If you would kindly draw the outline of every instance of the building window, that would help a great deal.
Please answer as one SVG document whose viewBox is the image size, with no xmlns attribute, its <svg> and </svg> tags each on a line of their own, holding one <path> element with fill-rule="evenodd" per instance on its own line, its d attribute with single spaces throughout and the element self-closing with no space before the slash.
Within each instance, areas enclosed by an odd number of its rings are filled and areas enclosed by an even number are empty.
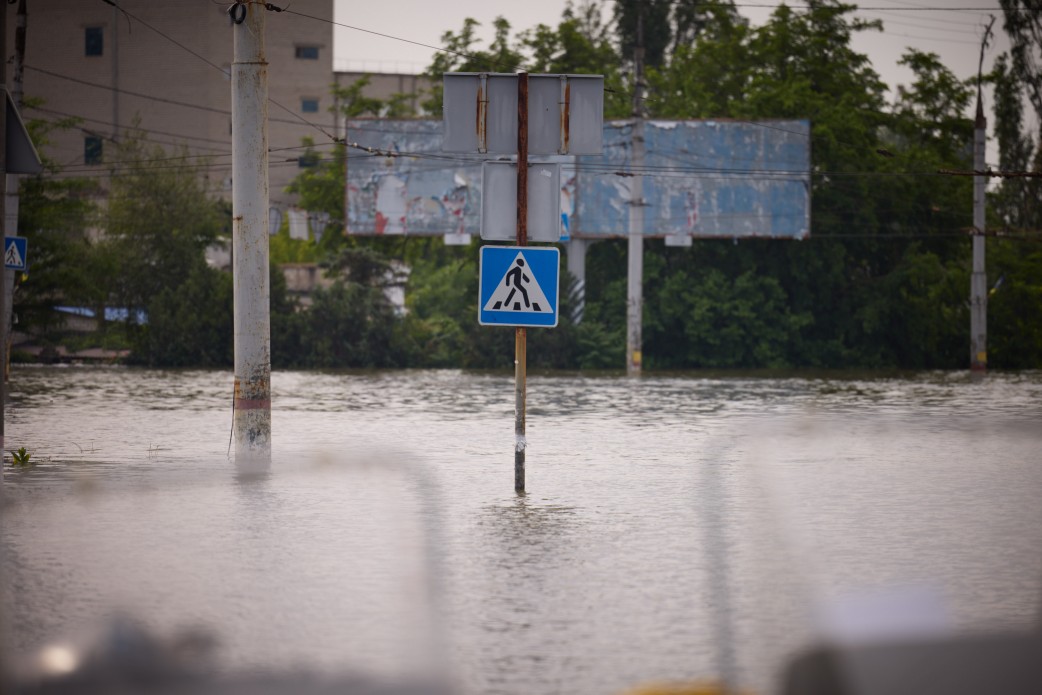
<svg viewBox="0 0 1042 695">
<path fill-rule="evenodd" d="M 101 138 L 96 136 L 87 136 L 84 140 L 84 163 L 88 165 L 94 165 L 101 164 L 103 151 L 103 143 Z"/>
<path fill-rule="evenodd" d="M 100 27 L 87 27 L 85 30 L 85 56 L 99 56 L 103 55 L 103 29 Z"/>
<path fill-rule="evenodd" d="M 298 158 L 298 168 L 310 168 L 318 166 L 320 159 L 318 153 L 309 151 Z"/>
<path fill-rule="evenodd" d="M 302 98 L 301 103 L 301 111 L 304 113 L 317 113 L 319 110 L 319 100 L 314 98 Z"/>
<path fill-rule="evenodd" d="M 298 59 L 317 60 L 319 57 L 319 46 L 295 46 L 295 57 Z"/>
</svg>

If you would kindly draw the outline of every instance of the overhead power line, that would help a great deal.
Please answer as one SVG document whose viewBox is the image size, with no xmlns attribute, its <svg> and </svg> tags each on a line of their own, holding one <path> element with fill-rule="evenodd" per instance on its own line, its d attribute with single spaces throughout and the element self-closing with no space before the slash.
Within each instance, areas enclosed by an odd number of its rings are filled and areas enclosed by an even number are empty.
<svg viewBox="0 0 1042 695">
<path fill-rule="evenodd" d="M 229 116 L 231 115 L 231 111 L 210 106 L 175 100 L 125 89 L 77 78 L 26 64 L 25 69 L 52 77 L 95 88 L 107 90 L 147 100 Z M 297 125 L 313 126 L 311 122 L 285 119 L 269 118 L 269 121 Z"/>
<path fill-rule="evenodd" d="M 945 175 L 971 177 L 976 176 L 983 176 L 991 178 L 1042 178 L 1042 172 L 1036 171 L 1012 171 L 994 170 L 990 168 L 983 170 L 958 170 L 940 169 L 937 173 Z"/>
<path fill-rule="evenodd" d="M 180 145 L 197 149 L 207 149 L 222 152 L 227 152 L 228 140 L 221 140 L 190 135 L 175 133 L 137 126 L 120 126 L 111 122 L 38 106 L 27 105 L 22 108 L 63 118 L 112 127 L 126 128 L 152 135 L 166 136 L 180 139 L 180 142 L 166 142 L 158 140 L 153 140 L 158 144 Z M 217 148 L 210 145 L 201 145 L 185 141 L 189 140 L 223 145 L 225 148 Z M 56 121 L 45 121 L 54 125 Z"/>
</svg>

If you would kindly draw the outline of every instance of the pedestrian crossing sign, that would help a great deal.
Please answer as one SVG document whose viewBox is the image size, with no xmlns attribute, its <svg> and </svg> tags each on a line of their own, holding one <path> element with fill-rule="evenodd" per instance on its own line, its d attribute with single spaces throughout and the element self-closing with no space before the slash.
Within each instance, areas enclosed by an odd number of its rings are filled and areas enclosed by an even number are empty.
<svg viewBox="0 0 1042 695">
<path fill-rule="evenodd" d="M 4 266 L 8 269 L 25 271 L 27 267 L 27 238 L 18 236 L 5 236 L 4 251 Z"/>
<path fill-rule="evenodd" d="M 480 253 L 479 324 L 525 327 L 554 327 L 558 324 L 560 250 L 551 247 L 483 246 Z"/>
</svg>

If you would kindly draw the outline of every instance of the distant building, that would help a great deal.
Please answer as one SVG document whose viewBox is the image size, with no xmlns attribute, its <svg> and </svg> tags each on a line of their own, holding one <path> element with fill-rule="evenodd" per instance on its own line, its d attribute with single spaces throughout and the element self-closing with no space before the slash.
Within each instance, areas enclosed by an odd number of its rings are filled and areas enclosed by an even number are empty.
<svg viewBox="0 0 1042 695">
<path fill-rule="evenodd" d="M 43 100 L 36 106 L 22 108 L 25 119 L 59 120 L 71 116 L 82 119 L 76 129 L 53 132 L 43 153 L 66 167 L 67 174 L 104 176 L 114 143 L 134 124 L 147 133 L 149 140 L 170 149 L 185 146 L 191 154 L 211 156 L 211 165 L 203 170 L 217 192 L 230 198 L 231 176 L 230 65 L 233 53 L 232 21 L 227 12 L 228 4 L 207 0 L 119 0 L 119 8 L 97 0 L 33 0 L 28 3 L 24 82 L 26 100 Z M 305 162 L 299 161 L 301 139 L 308 135 L 318 143 L 329 142 L 336 129 L 329 86 L 333 83 L 333 0 L 292 0 L 290 12 L 268 12 L 266 24 L 269 99 L 269 166 L 270 196 L 273 204 L 288 204 L 292 198 L 283 191 Z M 16 6 L 4 3 L 7 14 L 7 85 L 11 87 Z"/>
</svg>

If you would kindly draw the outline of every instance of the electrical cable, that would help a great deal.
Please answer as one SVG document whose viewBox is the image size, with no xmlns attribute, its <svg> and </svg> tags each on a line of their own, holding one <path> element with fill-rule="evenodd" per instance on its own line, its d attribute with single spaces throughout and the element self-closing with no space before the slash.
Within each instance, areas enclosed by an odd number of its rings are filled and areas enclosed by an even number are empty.
<svg viewBox="0 0 1042 695">
<path fill-rule="evenodd" d="M 35 111 L 60 117 L 93 123 L 151 134 L 218 144 L 228 146 L 228 140 L 221 140 L 197 136 L 174 133 L 136 126 L 124 126 L 110 122 L 33 105 L 24 105 L 22 109 Z M 165 143 L 169 144 L 179 144 L 203 150 L 206 146 L 193 144 L 187 143 Z M 52 125 L 59 125 L 54 121 L 48 121 L 41 119 Z"/>
<path fill-rule="evenodd" d="M 206 111 L 223 115 L 230 116 L 232 111 L 223 109 L 165 98 L 89 81 L 29 65 L 24 65 L 25 69 L 52 77 L 91 87 L 112 91 L 130 96 L 172 105 Z M 300 126 L 305 125 L 313 128 L 313 123 L 306 121 L 272 118 L 268 121 Z"/>
<path fill-rule="evenodd" d="M 221 73 L 226 74 L 225 69 L 190 48 L 136 16 L 128 12 L 112 0 L 101 0 L 119 9 L 128 17 L 133 19 L 183 50 Z M 327 138 L 334 139 L 329 133 L 320 126 L 308 120 L 277 101 L 269 97 L 268 102 L 292 116 L 297 120 L 321 133 Z M 237 3 L 229 9 L 229 13 L 235 22 L 235 17 L 231 10 L 237 7 L 243 8 L 243 20 L 245 16 L 245 4 Z M 274 6 L 267 2 L 266 8 L 271 10 Z M 236 24 L 242 24 L 240 19 Z"/>
</svg>

